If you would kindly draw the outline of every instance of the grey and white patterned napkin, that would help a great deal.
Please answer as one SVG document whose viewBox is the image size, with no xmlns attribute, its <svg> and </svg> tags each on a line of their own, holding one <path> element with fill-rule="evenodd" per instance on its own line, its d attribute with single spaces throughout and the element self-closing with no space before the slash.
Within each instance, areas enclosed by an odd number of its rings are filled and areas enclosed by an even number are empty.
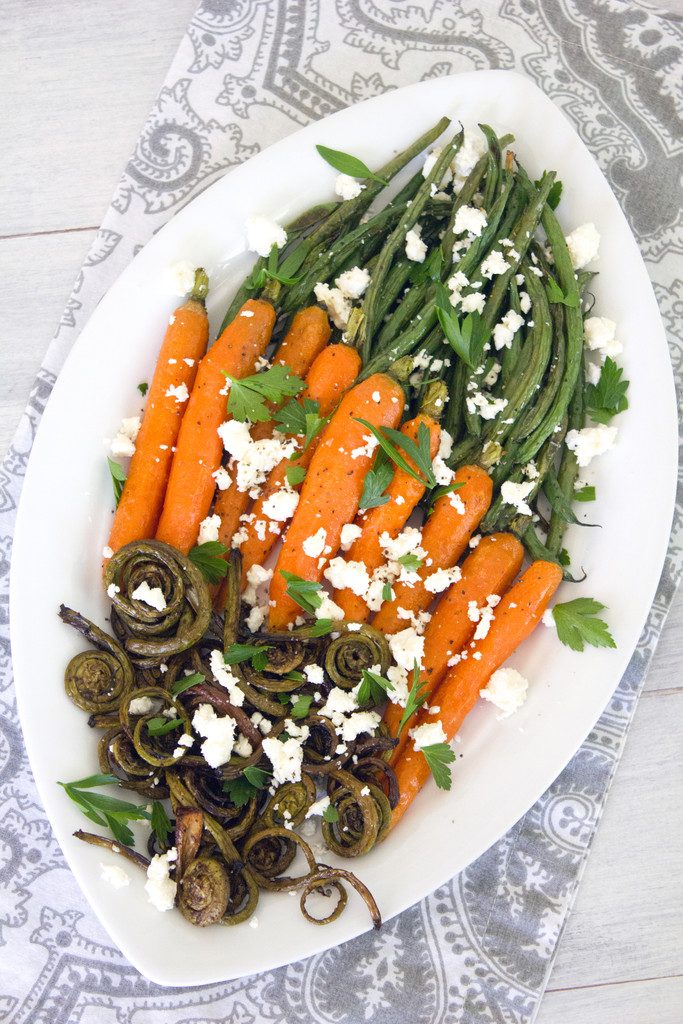
<svg viewBox="0 0 683 1024">
<path fill-rule="evenodd" d="M 81 271 L 41 369 L 14 442 L 0 471 L 0 1023 L 62 1024 L 78 1021 L 119 1024 L 221 1021 L 290 1024 L 401 1024 L 408 1021 L 424 1024 L 526 1024 L 534 1018 L 650 660 L 681 573 L 681 502 L 660 585 L 641 642 L 607 710 L 569 766 L 521 821 L 473 865 L 427 899 L 373 933 L 301 963 L 239 981 L 186 990 L 164 990 L 142 978 L 110 944 L 67 869 L 35 791 L 20 732 L 14 697 L 8 634 L 8 571 L 15 511 L 35 430 L 65 357 L 101 296 L 149 237 L 186 202 L 237 163 L 300 126 L 358 100 L 418 80 L 471 69 L 508 68 L 528 75 L 564 110 L 603 168 L 632 226 L 646 260 L 667 327 L 677 383 L 681 384 L 683 301 L 681 215 L 678 190 L 682 171 L 680 70 L 683 47 L 680 22 L 643 3 L 608 0 L 206 0 L 196 12 Z"/>
</svg>

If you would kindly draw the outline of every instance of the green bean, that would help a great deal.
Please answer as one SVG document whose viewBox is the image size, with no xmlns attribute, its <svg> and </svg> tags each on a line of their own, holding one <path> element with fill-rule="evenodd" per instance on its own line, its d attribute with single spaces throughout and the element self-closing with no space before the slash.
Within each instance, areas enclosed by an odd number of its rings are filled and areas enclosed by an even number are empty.
<svg viewBox="0 0 683 1024">
<path fill-rule="evenodd" d="M 575 454 L 566 446 L 563 451 L 557 476 L 559 488 L 567 501 L 571 502 L 578 473 L 578 465 Z M 583 398 L 583 368 L 581 364 L 579 375 L 569 408 L 568 417 L 569 429 L 581 429 L 585 421 L 585 416 Z M 567 526 L 567 521 L 554 510 L 551 517 L 547 540 L 548 549 L 556 554 L 560 551 L 564 534 Z"/>
<path fill-rule="evenodd" d="M 501 357 L 501 380 L 504 385 L 510 382 L 517 366 L 521 350 L 522 334 L 522 327 L 514 335 L 513 339 L 509 347 L 504 350 Z M 519 293 L 519 289 L 515 277 L 510 281 L 509 296 L 509 305 L 512 310 L 521 315 L 521 309 Z"/>
<path fill-rule="evenodd" d="M 480 124 L 479 126 L 487 141 L 488 146 L 487 167 L 483 203 L 484 208 L 488 210 L 494 201 L 499 189 L 500 180 L 501 149 L 497 136 L 488 125 Z"/>
<path fill-rule="evenodd" d="M 566 347 L 564 324 L 564 317 L 562 306 L 554 303 L 551 307 L 553 350 L 550 364 L 544 385 L 538 393 L 538 400 L 526 410 L 514 428 L 513 433 L 514 438 L 518 440 L 526 438 L 543 420 L 551 406 L 559 389 L 565 371 Z"/>
<path fill-rule="evenodd" d="M 462 428 L 462 394 L 460 393 L 459 368 L 465 365 L 461 360 L 457 360 L 448 373 L 447 382 L 449 399 L 447 403 L 443 421 L 443 427 L 456 441 L 460 435 Z"/>
</svg>

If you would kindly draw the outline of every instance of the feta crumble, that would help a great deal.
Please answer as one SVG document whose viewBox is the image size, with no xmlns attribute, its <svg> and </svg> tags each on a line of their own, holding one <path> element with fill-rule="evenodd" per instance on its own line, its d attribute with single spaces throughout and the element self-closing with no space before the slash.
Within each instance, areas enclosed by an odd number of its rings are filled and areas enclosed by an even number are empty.
<svg viewBox="0 0 683 1024">
<path fill-rule="evenodd" d="M 270 519 L 280 522 L 284 522 L 292 518 L 299 502 L 299 493 L 289 488 L 283 488 L 270 495 L 263 504 L 263 512 Z"/>
<path fill-rule="evenodd" d="M 168 911 L 174 907 L 177 888 L 177 884 L 170 876 L 171 864 L 177 860 L 177 850 L 174 847 L 162 854 L 154 855 L 147 869 L 147 879 L 145 886 L 149 902 L 159 911 Z"/>
<path fill-rule="evenodd" d="M 459 234 L 469 232 L 478 238 L 487 224 L 486 211 L 478 209 L 473 206 L 466 205 L 460 207 L 457 212 L 454 223 L 454 233 Z"/>
<path fill-rule="evenodd" d="M 324 282 L 317 282 L 314 287 L 314 293 L 317 301 L 324 305 L 335 326 L 340 329 L 346 328 L 352 309 L 351 301 L 342 293 L 341 288 L 332 288 Z"/>
<path fill-rule="evenodd" d="M 421 228 L 418 223 L 412 229 L 407 232 L 405 240 L 405 252 L 408 259 L 415 262 L 424 262 L 427 251 L 427 246 L 421 237 Z"/>
<path fill-rule="evenodd" d="M 135 416 L 122 419 L 121 424 L 117 433 L 111 442 L 110 448 L 111 454 L 117 457 L 132 457 L 135 452 L 135 444 L 141 425 L 141 420 L 139 416 Z"/>
<path fill-rule="evenodd" d="M 280 250 L 287 242 L 287 234 L 283 227 L 265 216 L 261 215 L 256 215 L 248 218 L 246 223 L 247 247 L 251 250 L 257 252 L 260 256 L 268 257 L 274 244 Z"/>
<path fill-rule="evenodd" d="M 623 346 L 616 338 L 616 322 L 604 317 L 589 317 L 584 322 L 584 337 L 587 348 L 591 351 L 599 351 L 603 359 L 608 356 L 612 358 L 623 351 Z"/>
<path fill-rule="evenodd" d="M 516 483 L 512 481 L 505 481 L 501 487 L 501 499 L 506 504 L 513 505 L 519 514 L 532 515 L 531 508 L 525 500 L 534 488 L 534 483 L 531 481 Z"/>
<path fill-rule="evenodd" d="M 101 879 L 111 885 L 114 889 L 118 890 L 130 884 L 130 877 L 126 871 L 121 867 L 117 865 L 109 865 L 100 863 L 101 873 Z"/>
<path fill-rule="evenodd" d="M 335 182 L 335 194 L 345 201 L 353 199 L 360 195 L 362 191 L 366 186 L 362 184 L 356 179 L 349 175 L 342 173 L 337 178 Z"/>
<path fill-rule="evenodd" d="M 341 550 L 344 552 L 348 551 L 356 540 L 361 536 L 362 528 L 354 523 L 347 523 L 342 526 L 340 538 Z"/>
<path fill-rule="evenodd" d="M 368 270 L 355 266 L 337 277 L 335 283 L 344 297 L 352 300 L 359 299 L 363 295 L 370 283 L 370 274 Z"/>
<path fill-rule="evenodd" d="M 288 782 L 298 782 L 301 778 L 301 768 L 303 760 L 303 749 L 302 744 L 308 736 L 308 727 L 303 727 L 302 732 L 306 735 L 292 736 L 283 742 L 276 738 L 265 738 L 262 743 L 262 749 L 270 761 L 273 768 L 273 780 L 278 785 Z"/>
<path fill-rule="evenodd" d="M 207 517 L 200 523 L 197 544 L 200 545 L 205 543 L 218 541 L 219 537 L 219 529 L 221 525 L 221 516 L 214 514 Z"/>
<path fill-rule="evenodd" d="M 232 484 L 231 478 L 226 468 L 222 466 L 211 474 L 216 483 L 217 488 L 222 491 L 227 490 Z"/>
<path fill-rule="evenodd" d="M 192 718 L 192 726 L 199 735 L 205 738 L 201 746 L 201 753 L 208 765 L 213 768 L 217 768 L 228 762 L 232 754 L 235 742 L 235 721 L 230 715 L 218 716 L 212 706 L 206 702 L 199 705 Z"/>
<path fill-rule="evenodd" d="M 431 723 L 427 723 L 412 729 L 409 734 L 413 740 L 414 748 L 417 751 L 431 745 L 448 742 L 442 723 L 439 721 Z"/>
<path fill-rule="evenodd" d="M 508 264 L 501 250 L 493 250 L 485 259 L 481 265 L 481 274 L 490 280 L 493 276 L 505 273 L 509 268 Z"/>
<path fill-rule="evenodd" d="M 588 427 L 578 430 L 574 429 L 567 433 L 565 441 L 568 448 L 574 452 L 579 467 L 584 468 L 588 466 L 593 458 L 606 452 L 614 447 L 617 434 L 617 428 L 601 424 L 593 427 Z"/>
<path fill-rule="evenodd" d="M 325 547 L 327 538 L 326 530 L 321 526 L 314 534 L 308 537 L 303 542 L 302 547 L 303 553 L 312 558 L 317 558 L 321 556 Z"/>
<path fill-rule="evenodd" d="M 162 273 L 162 285 L 165 292 L 175 296 L 184 296 L 191 292 L 194 286 L 195 278 L 195 268 L 189 261 L 178 261 L 165 267 Z"/>
<path fill-rule="evenodd" d="M 166 608 L 166 601 L 163 593 L 160 587 L 151 587 L 147 581 L 143 580 L 131 594 L 132 599 L 140 601 L 161 612 Z"/>
<path fill-rule="evenodd" d="M 525 702 L 529 685 L 528 680 L 513 668 L 502 668 L 494 672 L 488 681 L 486 688 L 480 690 L 480 696 L 495 705 L 502 713 L 499 718 L 507 718 L 520 708 Z"/>
<path fill-rule="evenodd" d="M 182 383 L 178 385 L 170 385 L 165 393 L 165 397 L 171 397 L 175 399 L 176 404 L 181 404 L 189 400 L 189 392 L 186 383 Z"/>
<path fill-rule="evenodd" d="M 350 560 L 348 561 L 341 557 L 335 557 L 330 562 L 324 573 L 325 578 L 329 581 L 334 589 L 338 590 L 349 589 L 356 595 L 361 597 L 365 595 L 370 584 L 370 577 L 363 562 Z"/>
<path fill-rule="evenodd" d="M 566 241 L 573 267 L 576 270 L 582 269 L 599 255 L 600 235 L 593 223 L 586 223 L 576 228 L 566 237 Z"/>
</svg>

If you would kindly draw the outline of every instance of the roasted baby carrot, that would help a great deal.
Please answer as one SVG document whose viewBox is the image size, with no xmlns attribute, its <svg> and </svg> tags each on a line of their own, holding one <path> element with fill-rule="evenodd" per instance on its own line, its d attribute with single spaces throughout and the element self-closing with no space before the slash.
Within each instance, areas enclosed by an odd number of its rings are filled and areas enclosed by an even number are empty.
<svg viewBox="0 0 683 1024">
<path fill-rule="evenodd" d="M 271 520 L 264 507 L 271 496 L 287 485 L 287 469 L 295 466 L 307 471 L 320 439 L 320 435 L 314 438 L 307 448 L 295 462 L 284 459 L 271 472 L 252 508 L 255 519 L 246 525 L 246 538 L 240 547 L 242 555 L 242 579 L 245 586 L 247 572 L 255 564 L 263 564 L 277 541 L 279 534 L 271 531 L 270 524 Z M 315 359 L 306 378 L 306 388 L 301 397 L 319 402 L 319 415 L 326 417 L 332 413 L 342 394 L 352 386 L 360 372 L 361 360 L 357 350 L 342 344 L 333 344 L 323 349 Z M 299 490 L 301 484 L 291 484 L 293 488 Z"/>
<path fill-rule="evenodd" d="M 501 596 L 509 589 L 522 564 L 524 553 L 523 545 L 512 533 L 499 533 L 484 537 L 462 564 L 460 580 L 453 583 L 440 599 L 424 634 L 424 652 L 420 677 L 421 692 L 428 700 L 436 690 L 447 671 L 449 660 L 460 653 L 473 636 L 476 624 L 471 614 L 471 604 L 482 607 L 490 595 Z M 389 702 L 384 715 L 384 721 L 392 737 L 396 737 L 404 708 Z M 407 734 L 404 729 L 392 754 L 392 761 L 396 761 L 407 741 Z"/>
<path fill-rule="evenodd" d="M 192 393 L 181 425 L 162 512 L 157 531 L 157 538 L 187 553 L 196 542 L 200 523 L 208 514 L 214 494 L 216 483 L 213 474 L 220 466 L 223 447 L 217 430 L 226 417 L 225 374 L 238 378 L 253 372 L 257 359 L 264 353 L 269 341 L 275 318 L 275 310 L 270 303 L 260 300 L 248 300 L 201 361 Z"/>
<path fill-rule="evenodd" d="M 478 466 L 463 466 L 456 473 L 454 481 L 463 484 L 459 489 L 438 499 L 423 529 L 421 546 L 426 553 L 419 571 L 420 580 L 412 585 L 397 582 L 393 588 L 394 598 L 384 603 L 373 620 L 373 625 L 386 634 L 393 634 L 405 628 L 406 622 L 398 613 L 399 607 L 415 613 L 427 608 L 435 596 L 426 589 L 423 580 L 440 568 L 449 568 L 455 565 L 463 553 L 474 531 L 489 507 L 492 494 L 492 483 L 487 473 Z"/>
<path fill-rule="evenodd" d="M 195 274 L 195 284 L 189 299 L 175 311 L 170 318 L 149 389 L 146 406 L 127 478 L 112 524 L 108 545 L 114 552 L 131 541 L 154 537 L 163 504 L 175 447 L 189 393 L 193 388 L 199 362 L 205 354 L 208 338 L 208 320 L 205 308 L 205 299 L 208 289 L 208 279 L 204 270 L 198 269 Z"/>
<path fill-rule="evenodd" d="M 360 514 L 357 521 L 362 531 L 347 553 L 346 559 L 363 563 L 370 575 L 384 562 L 380 536 L 386 532 L 393 540 L 401 530 L 425 492 L 425 484 L 398 466 L 385 492 L 389 498 L 388 502 L 370 509 L 366 514 Z M 333 598 L 344 611 L 346 620 L 364 622 L 370 618 L 370 610 L 365 600 L 346 587 L 333 593 Z M 430 453 L 432 460 L 438 451 L 441 430 L 438 423 L 432 416 L 422 413 L 402 426 L 401 432 L 416 443 L 420 425 L 424 424 L 430 435 Z M 416 464 L 406 455 L 406 462 L 417 472 Z"/>
<path fill-rule="evenodd" d="M 286 628 L 299 614 L 299 606 L 287 593 L 287 583 L 283 571 L 308 580 L 320 582 L 324 564 L 319 557 L 306 554 L 303 543 L 323 527 L 325 531 L 325 544 L 333 557 L 339 549 L 342 526 L 353 521 L 357 512 L 365 478 L 371 464 L 373 447 L 368 440 L 368 430 L 357 419 L 362 418 L 376 427 L 396 427 L 401 418 L 404 401 L 403 389 L 395 379 L 385 374 L 375 374 L 353 388 L 344 397 L 322 436 L 303 483 L 300 501 L 285 538 L 271 583 L 270 594 L 270 626 L 276 629 Z"/>
<path fill-rule="evenodd" d="M 454 738 L 468 713 L 472 710 L 491 676 L 534 630 L 562 579 L 562 571 L 558 564 L 536 560 L 503 598 L 495 610 L 495 616 L 485 637 L 477 641 L 474 649 L 468 650 L 468 656 L 450 670 L 438 688 L 433 698 L 441 710 L 436 716 L 420 714 L 414 726 L 440 721 L 448 742 Z M 429 777 L 430 770 L 424 755 L 415 749 L 412 739 L 394 766 L 400 794 L 399 801 L 392 814 L 391 827 L 399 821 Z"/>
</svg>

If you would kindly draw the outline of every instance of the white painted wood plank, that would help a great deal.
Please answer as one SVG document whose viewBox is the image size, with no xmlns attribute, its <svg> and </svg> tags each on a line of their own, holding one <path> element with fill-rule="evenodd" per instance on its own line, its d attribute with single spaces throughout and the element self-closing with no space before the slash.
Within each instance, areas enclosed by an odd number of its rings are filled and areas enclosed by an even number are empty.
<svg viewBox="0 0 683 1024">
<path fill-rule="evenodd" d="M 105 0 L 88 4 L 64 0 L 5 0 L 3 7 L 3 54 L 0 63 L 0 93 L 3 99 L 3 171 L 0 182 L 0 235 L 98 225 L 196 5 L 196 0 Z"/>
<path fill-rule="evenodd" d="M 680 838 L 683 831 L 683 764 L 679 755 L 683 747 L 683 692 L 645 696 L 641 699 L 579 889 L 575 904 L 562 939 L 548 989 L 559 989 L 592 984 L 679 974 L 683 944 L 683 875 L 681 871 Z"/>
<path fill-rule="evenodd" d="M 683 977 L 665 979 L 547 993 L 536 1019 L 537 1024 L 618 1024 L 680 1024 L 683 1014 Z"/>
</svg>

